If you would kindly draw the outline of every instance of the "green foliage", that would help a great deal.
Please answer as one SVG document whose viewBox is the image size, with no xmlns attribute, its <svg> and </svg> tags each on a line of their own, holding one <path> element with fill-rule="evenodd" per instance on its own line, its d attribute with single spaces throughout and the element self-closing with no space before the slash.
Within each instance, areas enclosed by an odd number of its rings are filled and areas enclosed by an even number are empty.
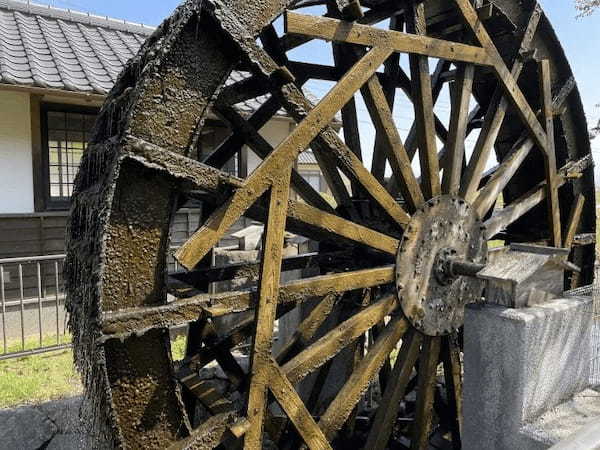
<svg viewBox="0 0 600 450">
<path fill-rule="evenodd" d="M 72 396 L 79 394 L 82 390 L 79 376 L 74 367 L 71 349 L 58 351 L 3 361 L 0 361 L 0 408 L 14 407 L 18 405 L 42 403 L 50 400 Z M 30 349 L 38 347 L 39 343 L 38 339 L 28 339 L 25 343 L 25 348 Z M 8 352 L 22 351 L 21 341 L 12 343 L 8 347 Z M 56 345 L 56 336 L 50 336 L 43 339 L 43 346 L 49 346 Z M 62 342 L 65 342 L 65 338 L 61 336 Z"/>
</svg>

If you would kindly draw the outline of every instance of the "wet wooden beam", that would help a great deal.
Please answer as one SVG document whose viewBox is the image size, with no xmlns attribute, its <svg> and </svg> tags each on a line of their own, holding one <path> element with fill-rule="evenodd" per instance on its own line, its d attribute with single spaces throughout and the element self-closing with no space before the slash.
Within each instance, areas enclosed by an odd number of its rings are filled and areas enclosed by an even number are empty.
<svg viewBox="0 0 600 450">
<path fill-rule="evenodd" d="M 222 195 L 232 191 L 236 193 L 243 192 L 244 181 L 219 170 L 138 139 L 130 138 L 126 145 L 126 150 L 130 153 L 130 157 L 153 169 L 165 171 L 174 178 L 192 184 L 195 188 L 208 191 L 216 195 Z M 339 236 L 350 240 L 359 239 L 363 244 L 368 240 L 378 249 L 390 254 L 395 254 L 398 244 L 397 240 L 383 234 L 307 205 L 293 200 L 288 200 L 288 218 L 297 221 L 306 226 L 306 235 L 310 234 L 310 227 L 321 229 L 323 233 L 332 237 Z M 385 194 L 395 203 L 394 199 L 386 192 Z M 361 164 L 360 166 L 370 176 Z"/>
<path fill-rule="evenodd" d="M 573 245 L 577 231 L 579 227 L 583 210 L 585 202 L 585 197 L 583 194 L 579 194 L 576 198 L 571 210 L 568 222 L 567 223 L 567 228 L 563 244 L 564 248 L 570 249 Z"/>
<path fill-rule="evenodd" d="M 363 394 L 371 383 L 389 355 L 410 326 L 407 320 L 402 317 L 394 317 L 383 331 L 379 338 L 364 357 L 358 364 L 342 388 L 321 417 L 319 425 L 328 439 L 332 440 L 344 424 Z"/>
<path fill-rule="evenodd" d="M 486 183 L 477 193 L 473 204 L 477 211 L 480 217 L 485 217 L 496 201 L 499 196 L 512 178 L 527 156 L 535 144 L 533 140 L 524 133 L 518 140 L 502 162 L 491 175 Z M 570 77 L 563 85 L 560 90 L 555 96 L 552 103 L 552 108 L 555 116 L 559 114 L 563 107 L 566 100 L 572 91 L 575 85 L 573 77 Z"/>
<path fill-rule="evenodd" d="M 417 400 L 415 416 L 415 421 L 413 425 L 411 445 L 411 450 L 427 450 L 429 445 L 429 438 L 433 417 L 433 406 L 434 394 L 440 350 L 441 337 L 424 336 L 423 345 L 419 360 L 419 367 Z"/>
<path fill-rule="evenodd" d="M 534 140 L 537 146 L 546 153 L 549 153 L 546 132 L 537 119 L 535 114 L 518 85 L 516 79 L 506 66 L 503 60 L 486 30 L 479 20 L 476 12 L 468 0 L 454 0 L 461 12 L 463 17 L 471 29 L 482 46 L 487 50 L 488 56 L 493 62 L 493 66 L 498 80 L 503 89 L 505 94 L 515 108 L 518 114 Z"/>
<path fill-rule="evenodd" d="M 196 288 L 201 289 L 201 283 L 207 283 L 231 280 L 237 278 L 246 278 L 250 280 L 254 280 L 258 279 L 260 267 L 260 262 L 253 263 L 238 263 L 220 266 L 200 268 L 192 271 L 182 271 L 170 273 L 169 277 Z M 343 264 L 344 261 L 348 261 L 352 253 L 340 251 L 341 252 L 315 253 L 310 253 L 284 258 L 282 262 L 282 271 L 302 270 L 323 265 L 330 267 L 336 264 Z"/>
<path fill-rule="evenodd" d="M 285 27 L 285 33 L 296 34 L 332 41 L 343 42 L 367 46 L 376 46 L 381 45 L 390 46 L 394 51 L 402 53 L 410 53 L 453 61 L 459 61 L 491 66 L 494 62 L 482 48 L 421 36 L 394 31 L 390 31 L 354 23 L 345 22 L 330 18 L 305 15 L 291 12 L 287 12 L 285 16 L 286 22 Z"/>
<path fill-rule="evenodd" d="M 271 359 L 270 370 L 270 376 L 269 387 L 277 402 L 285 412 L 304 441 L 310 449 L 331 449 L 329 442 L 298 395 L 292 384 L 275 361 Z"/>
<path fill-rule="evenodd" d="M 441 351 L 444 370 L 448 406 L 454 420 L 451 424 L 452 444 L 454 450 L 461 450 L 461 442 L 463 418 L 463 411 L 462 366 L 460 351 L 461 352 L 457 334 L 453 334 L 442 338 L 442 347 Z"/>
<path fill-rule="evenodd" d="M 445 147 L 447 154 L 442 183 L 442 190 L 443 194 L 457 195 L 459 190 L 465 152 L 465 145 L 469 116 L 469 109 L 472 91 L 475 66 L 462 64 L 458 68 L 454 87 L 455 92 L 452 104 L 448 140 Z"/>
<path fill-rule="evenodd" d="M 485 116 L 484 122 L 462 181 L 461 196 L 470 202 L 474 201 L 478 189 L 486 166 L 510 104 L 508 98 L 503 89 L 499 85 L 492 97 Z M 520 50 L 529 49 L 541 17 L 541 8 L 537 5 L 531 15 L 526 30 L 521 39 Z M 512 70 L 509 76 L 513 80 L 518 80 L 525 62 L 516 54 L 513 60 Z M 533 119 L 539 124 L 537 118 Z"/>
<path fill-rule="evenodd" d="M 174 256 L 185 268 L 192 269 L 222 237 L 239 218 L 270 186 L 279 175 L 282 168 L 291 166 L 299 153 L 306 149 L 323 128 L 329 124 L 337 112 L 349 99 L 370 77 L 391 53 L 390 49 L 382 48 L 374 48 L 346 74 L 343 78 L 290 134 L 248 178 L 242 188 L 238 189 L 225 203 L 216 210 L 199 230 L 178 249 Z"/>
<path fill-rule="evenodd" d="M 412 98 L 414 107 L 421 173 L 421 182 L 425 198 L 429 199 L 441 195 L 441 189 L 434 117 L 432 88 L 428 57 L 410 52 L 409 57 L 412 91 Z M 407 18 L 407 31 L 417 36 L 422 37 L 426 35 L 426 24 L 424 4 L 412 2 Z"/>
<path fill-rule="evenodd" d="M 393 113 L 397 85 L 396 81 L 398 77 L 400 68 L 400 54 L 395 53 L 388 58 L 384 64 L 384 79 L 382 82 L 382 86 L 389 108 Z M 384 182 L 387 153 L 386 138 L 380 132 L 376 130 L 376 137 L 373 149 L 371 172 L 380 182 Z M 403 20 L 396 16 L 390 18 L 390 29 L 396 31 L 402 31 L 403 25 Z"/>
<path fill-rule="evenodd" d="M 559 198 L 558 197 L 556 152 L 554 138 L 554 128 L 552 98 L 552 86 L 549 60 L 546 59 L 539 62 L 540 91 L 542 102 L 542 116 L 545 126 L 547 146 L 544 160 L 545 162 L 546 185 L 548 192 L 547 197 L 548 220 L 550 228 L 551 244 L 556 247 L 562 246 L 562 235 Z"/>
<path fill-rule="evenodd" d="M 270 190 L 270 202 L 268 220 L 263 237 L 262 263 L 258 289 L 258 302 L 256 314 L 256 322 L 254 338 L 252 342 L 249 374 L 251 374 L 247 408 L 250 427 L 244 437 L 244 448 L 254 450 L 262 447 L 264 420 L 267 408 L 267 387 L 271 378 L 271 359 L 274 328 L 279 294 L 281 273 L 281 266 L 285 229 L 287 202 L 289 197 L 291 166 L 281 174 L 281 178 L 274 182 Z"/>
<path fill-rule="evenodd" d="M 312 309 L 308 315 L 298 326 L 291 337 L 283 345 L 279 351 L 276 358 L 278 364 L 282 364 L 286 362 L 310 344 L 310 340 L 314 337 L 319 328 L 328 318 L 341 296 L 337 294 L 328 294 L 321 299 L 319 303 Z"/>
<path fill-rule="evenodd" d="M 516 199 L 493 216 L 484 223 L 486 227 L 488 235 L 490 239 L 533 208 L 546 198 L 547 191 L 546 186 L 546 181 L 543 181 L 526 193 Z M 562 186 L 575 174 L 581 173 L 593 165 L 590 155 L 580 159 L 580 160 L 566 164 L 558 173 L 557 182 L 557 189 Z"/>
<path fill-rule="evenodd" d="M 411 328 L 403 339 L 401 348 L 396 359 L 389 383 L 382 395 L 382 399 L 372 423 L 365 447 L 371 450 L 383 450 L 386 448 L 394 426 L 397 420 L 398 412 L 414 367 L 418 357 L 422 338 L 420 334 Z"/>
<path fill-rule="evenodd" d="M 233 108 L 224 106 L 216 103 L 216 112 L 226 121 L 230 124 L 235 131 L 243 136 L 246 143 L 261 159 L 265 159 L 273 151 L 273 147 L 260 135 L 258 131 L 254 128 L 237 112 Z M 298 172 L 295 168 L 292 168 L 292 187 L 300 196 L 305 201 L 309 204 L 315 207 L 331 214 L 336 214 L 331 206 Z"/>
<path fill-rule="evenodd" d="M 398 182 L 404 198 L 413 210 L 419 208 L 424 202 L 424 198 L 423 194 L 412 169 L 411 163 L 393 118 L 392 113 L 381 85 L 377 77 L 372 77 L 361 90 L 366 105 L 378 135 L 383 142 L 387 151 L 387 158 Z"/>
<path fill-rule="evenodd" d="M 339 325 L 303 351 L 283 366 L 283 370 L 292 383 L 296 383 L 320 367 L 381 320 L 398 306 L 394 296 L 387 296 L 361 311 Z"/>
</svg>

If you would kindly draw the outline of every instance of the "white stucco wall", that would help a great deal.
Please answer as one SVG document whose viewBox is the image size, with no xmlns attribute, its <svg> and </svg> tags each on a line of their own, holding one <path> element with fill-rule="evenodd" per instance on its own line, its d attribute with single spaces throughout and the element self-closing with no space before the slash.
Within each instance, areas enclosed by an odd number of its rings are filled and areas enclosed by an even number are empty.
<svg viewBox="0 0 600 450">
<path fill-rule="evenodd" d="M 262 128 L 259 131 L 262 137 L 274 147 L 280 144 L 289 134 L 291 130 L 290 122 L 287 120 L 275 119 L 270 121 Z M 254 152 L 248 149 L 248 175 L 260 164 L 261 160 Z"/>
<path fill-rule="evenodd" d="M 32 147 L 29 93 L 0 91 L 0 214 L 27 213 L 34 213 L 33 179 L 32 164 Z"/>
</svg>

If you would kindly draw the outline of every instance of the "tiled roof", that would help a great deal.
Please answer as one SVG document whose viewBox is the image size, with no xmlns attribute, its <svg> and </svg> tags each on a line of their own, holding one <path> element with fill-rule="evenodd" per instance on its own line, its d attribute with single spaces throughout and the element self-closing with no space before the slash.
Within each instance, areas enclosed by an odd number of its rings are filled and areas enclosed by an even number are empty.
<svg viewBox="0 0 600 450">
<path fill-rule="evenodd" d="M 112 87 L 127 60 L 136 54 L 141 45 L 155 29 L 145 26 L 71 11 L 12 0 L 0 0 L 0 82 L 10 84 L 41 87 L 88 93 L 107 94 Z"/>
<path fill-rule="evenodd" d="M 154 32 L 155 28 L 120 20 L 16 0 L 0 0 L 0 83 L 72 91 L 82 93 L 107 95 L 127 61 L 136 54 L 144 41 Z M 235 105 L 241 113 L 253 113 L 268 97 L 264 96 Z M 250 75 L 243 72 L 233 72 L 227 83 L 239 81 Z M 281 109 L 277 115 L 287 115 Z M 305 92 L 312 101 L 311 93 Z"/>
<path fill-rule="evenodd" d="M 310 149 L 299 154 L 298 159 L 298 163 L 301 164 L 317 164 L 317 161 L 313 153 Z"/>
</svg>

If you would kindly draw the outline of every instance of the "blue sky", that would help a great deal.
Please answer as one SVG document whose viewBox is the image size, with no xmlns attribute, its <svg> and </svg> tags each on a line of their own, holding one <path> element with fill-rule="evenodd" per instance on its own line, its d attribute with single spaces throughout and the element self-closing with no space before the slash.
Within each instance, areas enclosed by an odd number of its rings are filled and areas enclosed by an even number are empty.
<svg viewBox="0 0 600 450">
<path fill-rule="evenodd" d="M 600 117 L 600 94 L 600 39 L 600 11 L 594 15 L 583 18 L 576 18 L 577 12 L 574 6 L 574 0 L 540 0 L 556 31 L 563 45 L 576 77 L 582 97 L 589 123 L 595 125 Z M 178 0 L 33 0 L 37 3 L 51 4 L 58 7 L 74 9 L 151 25 L 157 25 L 179 4 Z M 404 114 L 396 117 L 401 129 L 410 127 L 410 118 Z M 314 83 L 309 86 L 320 97 L 327 89 L 327 85 Z M 438 114 L 443 115 L 448 114 L 447 102 L 441 97 Z M 592 143 L 597 161 L 600 161 L 600 137 Z M 366 147 L 372 138 L 372 131 L 365 124 L 366 131 L 362 137 Z M 313 52 L 307 49 L 293 56 L 299 58 Z M 359 103 L 359 114 L 363 115 L 366 123 L 363 106 Z"/>
</svg>

